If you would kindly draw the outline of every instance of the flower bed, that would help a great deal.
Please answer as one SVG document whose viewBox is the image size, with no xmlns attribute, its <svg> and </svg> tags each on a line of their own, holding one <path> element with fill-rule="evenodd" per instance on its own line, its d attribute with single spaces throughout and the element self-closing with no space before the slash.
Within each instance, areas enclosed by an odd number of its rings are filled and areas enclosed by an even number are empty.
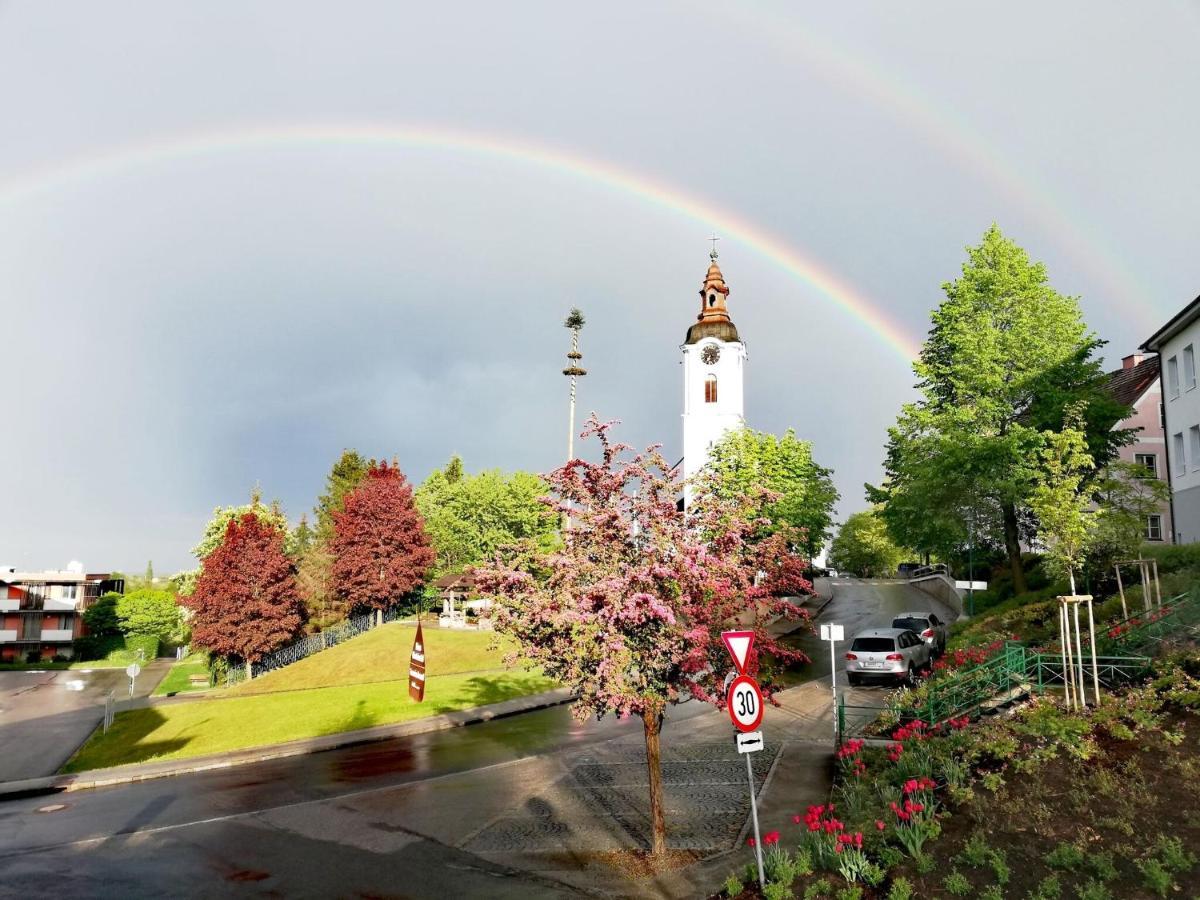
<svg viewBox="0 0 1200 900">
<path fill-rule="evenodd" d="M 1200 846 L 1200 762 L 1192 749 L 1200 736 L 1200 656 L 1193 654 L 1160 663 L 1152 681 L 1127 690 L 1086 714 L 1071 713 L 1047 698 L 1036 699 L 1009 719 L 980 721 L 960 716 L 934 727 L 916 719 L 890 729 L 887 747 L 870 747 L 860 740 L 847 741 L 837 755 L 838 777 L 831 802 L 792 816 L 796 831 L 765 835 L 767 887 L 759 892 L 752 869 L 732 875 L 725 888 L 728 896 L 852 900 L 867 898 L 957 897 L 1103 900 L 1192 895 L 1200 886 L 1200 869 L 1191 848 Z"/>
</svg>

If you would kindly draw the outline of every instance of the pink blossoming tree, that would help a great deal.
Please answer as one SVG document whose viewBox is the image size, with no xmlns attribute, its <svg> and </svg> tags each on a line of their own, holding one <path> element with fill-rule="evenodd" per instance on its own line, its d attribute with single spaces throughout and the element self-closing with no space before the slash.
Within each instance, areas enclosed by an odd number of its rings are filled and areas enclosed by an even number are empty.
<svg viewBox="0 0 1200 900">
<path fill-rule="evenodd" d="M 733 668 L 719 634 L 735 627 L 755 631 L 758 656 L 751 664 L 769 697 L 773 692 L 770 670 L 758 661 L 768 654 L 778 666 L 808 660 L 801 652 L 780 645 L 765 629 L 766 620 L 779 616 L 806 619 L 806 613 L 773 593 L 780 579 L 758 575 L 765 570 L 794 586 L 793 566 L 779 561 L 790 554 L 784 537 L 750 541 L 755 524 L 713 502 L 693 517 L 676 509 L 678 486 L 656 446 L 636 455 L 608 437 L 612 423 L 600 423 L 593 414 L 582 437 L 598 437 L 603 453 L 599 464 L 574 459 L 548 476 L 553 495 L 544 501 L 570 519 L 562 546 L 548 553 L 525 548 L 477 571 L 477 582 L 484 595 L 493 597 L 495 629 L 516 638 L 520 648 L 514 655 L 575 691 L 574 713 L 580 720 L 610 714 L 642 718 L 648 767 L 653 854 L 667 850 L 660 761 L 660 731 L 667 705 L 691 698 L 724 708 L 724 676 Z"/>
</svg>

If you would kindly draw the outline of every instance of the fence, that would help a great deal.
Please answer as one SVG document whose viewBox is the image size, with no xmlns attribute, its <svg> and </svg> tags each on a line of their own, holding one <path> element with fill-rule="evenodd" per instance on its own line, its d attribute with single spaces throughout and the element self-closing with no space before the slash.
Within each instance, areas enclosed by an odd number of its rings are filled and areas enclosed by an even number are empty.
<svg viewBox="0 0 1200 900">
<path fill-rule="evenodd" d="M 1097 638 L 1097 649 L 1156 654 L 1163 643 L 1174 640 L 1200 638 L 1200 590 L 1189 593 L 1178 595 L 1147 612 L 1131 616 L 1122 622 L 1108 628 L 1105 633 Z"/>
<path fill-rule="evenodd" d="M 371 612 L 346 619 L 319 632 L 302 638 L 267 655 L 252 664 L 253 676 L 257 677 L 266 673 L 292 664 L 370 630 L 375 619 L 375 613 Z M 237 665 L 230 664 L 226 676 L 226 684 L 234 685 L 246 680 L 245 664 Z M 383 617 L 384 624 L 403 617 L 396 605 L 384 610 Z"/>
<path fill-rule="evenodd" d="M 1062 655 L 1032 652 L 1018 642 L 1007 642 L 999 654 L 986 662 L 950 675 L 930 685 L 921 704 L 908 703 L 904 694 L 896 694 L 886 706 L 846 705 L 844 696 L 839 696 L 839 733 L 843 738 L 862 733 L 877 721 L 885 731 L 893 725 L 919 718 L 931 725 L 972 712 L 997 699 L 1043 691 L 1063 681 Z M 1151 658 L 1147 656 L 1100 656 L 1096 660 L 1100 682 L 1109 689 L 1142 678 L 1150 671 Z M 1085 674 L 1090 678 L 1092 668 L 1090 657 L 1085 660 Z"/>
</svg>

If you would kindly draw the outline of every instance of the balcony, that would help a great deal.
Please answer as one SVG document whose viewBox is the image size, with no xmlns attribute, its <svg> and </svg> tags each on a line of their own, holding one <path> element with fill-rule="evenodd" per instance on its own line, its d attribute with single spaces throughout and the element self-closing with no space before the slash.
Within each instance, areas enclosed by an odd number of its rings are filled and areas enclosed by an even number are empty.
<svg viewBox="0 0 1200 900">
<path fill-rule="evenodd" d="M 14 612 L 18 610 L 20 601 L 17 599 L 10 599 L 6 597 L 0 599 L 0 612 Z"/>
<path fill-rule="evenodd" d="M 77 600 L 73 598 L 69 599 L 57 598 L 48 598 L 45 599 L 43 609 L 47 612 L 75 612 L 77 605 Z"/>
<path fill-rule="evenodd" d="M 69 642 L 73 640 L 74 634 L 72 629 L 43 629 L 41 633 L 41 640 L 45 642 Z"/>
<path fill-rule="evenodd" d="M 17 640 L 17 632 L 14 628 L 10 630 L 0 630 L 0 644 L 9 643 L 15 643 Z"/>
</svg>

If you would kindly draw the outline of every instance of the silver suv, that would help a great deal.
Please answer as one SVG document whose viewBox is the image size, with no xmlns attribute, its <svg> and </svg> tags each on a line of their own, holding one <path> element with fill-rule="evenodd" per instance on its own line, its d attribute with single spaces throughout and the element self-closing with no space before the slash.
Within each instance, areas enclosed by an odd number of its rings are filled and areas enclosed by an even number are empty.
<svg viewBox="0 0 1200 900">
<path fill-rule="evenodd" d="M 944 653 L 948 637 L 948 625 L 931 612 L 904 612 L 897 615 L 892 622 L 892 627 L 912 630 L 920 636 L 931 648 L 936 656 Z"/>
<path fill-rule="evenodd" d="M 857 686 L 867 678 L 882 678 L 892 681 L 912 682 L 917 672 L 929 666 L 932 658 L 932 650 L 918 634 L 909 629 L 895 628 L 882 628 L 863 631 L 854 637 L 849 651 L 845 654 L 847 675 L 851 686 Z"/>
</svg>

